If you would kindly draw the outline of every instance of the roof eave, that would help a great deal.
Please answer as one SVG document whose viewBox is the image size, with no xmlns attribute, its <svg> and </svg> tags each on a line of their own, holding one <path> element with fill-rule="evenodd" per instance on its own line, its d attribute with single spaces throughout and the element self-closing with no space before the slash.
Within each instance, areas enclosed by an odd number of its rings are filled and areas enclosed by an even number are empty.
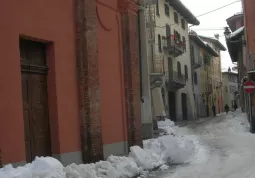
<svg viewBox="0 0 255 178">
<path fill-rule="evenodd" d="M 191 34 L 189 35 L 191 39 L 195 42 L 197 43 L 195 44 L 197 44 L 201 47 L 206 47 L 205 43 L 196 35 L 193 35 Z"/>
<path fill-rule="evenodd" d="M 219 47 L 221 51 L 226 51 L 227 50 L 223 44 L 217 39 L 212 39 L 214 38 L 204 36 L 198 35 L 200 38 L 205 39 L 211 40 L 212 42 L 216 43 L 218 47 Z"/>
<path fill-rule="evenodd" d="M 190 11 L 180 0 L 165 0 L 172 6 L 173 6 L 174 9 L 182 15 L 189 24 L 195 25 L 199 25 L 200 23 L 200 22 Z"/>
<path fill-rule="evenodd" d="M 215 57 L 219 57 L 219 54 L 212 48 L 210 48 L 212 47 L 207 44 L 206 46 L 208 47 L 206 48 L 209 53 L 213 56 Z"/>
</svg>

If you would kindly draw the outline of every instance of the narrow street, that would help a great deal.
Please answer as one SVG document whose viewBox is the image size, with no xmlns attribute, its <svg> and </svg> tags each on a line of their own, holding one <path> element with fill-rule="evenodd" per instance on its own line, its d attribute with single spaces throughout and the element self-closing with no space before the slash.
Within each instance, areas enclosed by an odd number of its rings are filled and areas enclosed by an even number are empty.
<svg viewBox="0 0 255 178">
<path fill-rule="evenodd" d="M 169 169 L 162 172 L 154 172 L 147 176 L 151 178 L 214 178 L 238 178 L 242 177 L 251 178 L 255 177 L 255 135 L 250 134 L 248 130 L 248 122 L 243 114 L 236 112 L 237 113 L 205 119 L 192 123 L 188 124 L 182 128 L 187 129 L 188 133 L 198 136 L 201 143 L 205 148 L 205 154 L 198 156 L 198 158 L 189 164 L 181 165 L 172 167 Z"/>
</svg>

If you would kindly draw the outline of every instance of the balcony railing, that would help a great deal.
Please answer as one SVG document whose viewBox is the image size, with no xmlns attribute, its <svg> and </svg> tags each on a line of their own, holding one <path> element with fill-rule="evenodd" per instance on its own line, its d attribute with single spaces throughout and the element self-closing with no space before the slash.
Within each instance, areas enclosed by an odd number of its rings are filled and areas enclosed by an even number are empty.
<svg viewBox="0 0 255 178">
<path fill-rule="evenodd" d="M 184 87 L 186 84 L 186 82 L 185 75 L 177 72 L 175 71 L 171 71 L 173 72 L 169 72 L 169 82 L 167 84 L 169 90 L 177 90 Z"/>
<path fill-rule="evenodd" d="M 175 57 L 179 56 L 184 53 L 185 49 L 184 43 L 180 40 L 174 40 L 169 37 L 166 38 L 166 37 L 162 39 L 163 43 L 163 46 L 164 50 L 170 54 L 175 56 Z"/>
<path fill-rule="evenodd" d="M 200 56 L 196 56 L 198 57 L 195 57 L 191 60 L 193 68 L 196 69 L 202 66 L 202 57 Z"/>
<path fill-rule="evenodd" d="M 152 60 L 151 71 L 151 73 L 156 74 L 163 74 L 164 72 L 164 61 L 162 56 L 157 55 L 156 54 Z"/>
<path fill-rule="evenodd" d="M 185 85 L 186 83 L 185 75 L 183 74 L 181 74 L 175 71 L 173 71 L 172 77 L 172 81 L 180 84 Z"/>
</svg>

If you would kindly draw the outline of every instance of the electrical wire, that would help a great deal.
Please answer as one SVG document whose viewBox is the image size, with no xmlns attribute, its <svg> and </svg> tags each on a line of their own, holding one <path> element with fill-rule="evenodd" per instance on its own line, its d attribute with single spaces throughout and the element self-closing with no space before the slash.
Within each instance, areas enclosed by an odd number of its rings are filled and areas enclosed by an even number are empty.
<svg viewBox="0 0 255 178">
<path fill-rule="evenodd" d="M 236 0 L 238 1 L 235 1 L 231 3 L 225 5 L 215 9 L 207 12 L 199 15 L 192 18 L 190 19 L 195 19 L 195 18 L 210 14 L 211 13 L 219 10 L 229 6 L 237 2 L 240 2 L 240 0 Z M 175 22 L 175 23 L 168 25 L 171 26 L 181 23 L 179 22 Z M 161 26 L 163 27 L 159 26 L 155 26 L 159 28 L 164 28 L 167 26 Z"/>
</svg>

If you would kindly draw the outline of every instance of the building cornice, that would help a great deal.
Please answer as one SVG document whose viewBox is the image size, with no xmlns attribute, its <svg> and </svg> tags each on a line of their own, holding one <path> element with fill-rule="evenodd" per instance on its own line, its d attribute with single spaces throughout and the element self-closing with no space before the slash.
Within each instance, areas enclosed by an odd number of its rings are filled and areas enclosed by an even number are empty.
<svg viewBox="0 0 255 178">
<path fill-rule="evenodd" d="M 134 13 L 137 13 L 139 9 L 139 6 L 135 0 L 119 0 L 119 9 L 121 12 L 125 12 L 130 11 Z"/>
</svg>

